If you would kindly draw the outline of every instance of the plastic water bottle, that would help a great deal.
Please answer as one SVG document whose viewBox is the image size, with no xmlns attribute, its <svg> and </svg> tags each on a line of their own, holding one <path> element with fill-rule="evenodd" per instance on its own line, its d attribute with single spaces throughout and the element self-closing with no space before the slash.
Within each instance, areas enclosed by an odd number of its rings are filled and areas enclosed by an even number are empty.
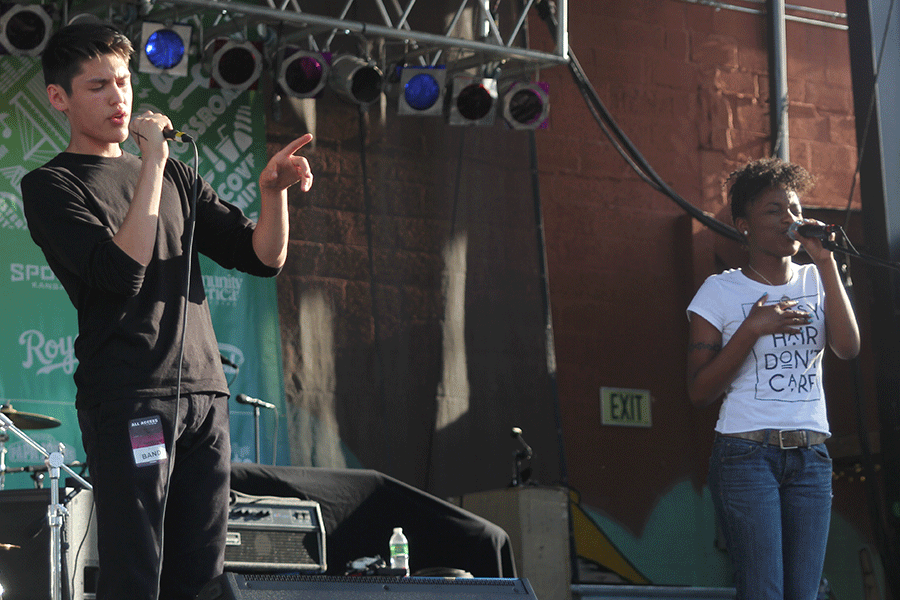
<svg viewBox="0 0 900 600">
<path fill-rule="evenodd" d="M 400 527 L 395 527 L 389 543 L 390 547 L 390 565 L 392 569 L 404 569 L 406 577 L 410 575 L 409 562 L 409 552 L 408 541 Z"/>
</svg>

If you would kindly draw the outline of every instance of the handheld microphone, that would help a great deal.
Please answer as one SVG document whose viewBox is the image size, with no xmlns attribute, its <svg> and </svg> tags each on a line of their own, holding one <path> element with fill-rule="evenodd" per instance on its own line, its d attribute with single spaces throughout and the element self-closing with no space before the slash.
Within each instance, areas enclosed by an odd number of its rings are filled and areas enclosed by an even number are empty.
<svg viewBox="0 0 900 600">
<path fill-rule="evenodd" d="M 792 223 L 789 228 L 788 234 L 792 239 L 797 240 L 799 235 L 805 237 L 814 238 L 827 241 L 835 230 L 836 226 L 832 225 L 827 225 L 819 223 L 807 223 L 797 220 Z"/>
<path fill-rule="evenodd" d="M 172 129 L 165 129 L 163 132 L 163 138 L 169 140 L 173 140 L 186 143 L 191 143 L 195 140 L 189 135 L 181 131 L 176 130 Z"/>
<path fill-rule="evenodd" d="M 240 394 L 234 399 L 239 403 L 252 406 L 271 409 L 273 410 L 277 407 L 273 404 L 251 397 L 247 396 L 246 394 Z"/>
</svg>

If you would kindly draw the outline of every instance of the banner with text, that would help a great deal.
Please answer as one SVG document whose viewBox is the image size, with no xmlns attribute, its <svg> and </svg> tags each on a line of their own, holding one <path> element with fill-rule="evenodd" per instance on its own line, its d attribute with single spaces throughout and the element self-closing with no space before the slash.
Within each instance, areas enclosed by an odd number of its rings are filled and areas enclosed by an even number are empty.
<svg viewBox="0 0 900 600">
<path fill-rule="evenodd" d="M 0 318 L 0 403 L 22 412 L 58 420 L 61 424 L 45 428 L 36 426 L 53 422 L 35 418 L 23 432 L 50 452 L 63 443 L 66 463 L 76 464 L 84 460 L 74 406 L 75 387 L 72 378 L 76 364 L 73 349 L 77 331 L 76 314 L 66 294 L 27 231 L 19 186 L 22 176 L 62 151 L 68 143 L 68 124 L 63 116 L 49 106 L 38 59 L 0 55 L 0 263 L 4 270 L 0 285 L 3 309 Z M 259 207 L 258 175 L 266 163 L 265 126 L 260 96 L 256 92 L 213 89 L 196 64 L 186 78 L 133 72 L 134 115 L 149 110 L 167 114 L 177 128 L 195 137 L 199 151 L 199 171 L 223 199 L 237 205 L 255 221 Z M 287 464 L 289 457 L 284 415 L 284 397 L 275 281 L 226 270 L 203 257 L 203 279 L 232 397 L 242 393 L 275 404 L 276 411 L 260 410 L 259 421 L 260 463 Z M 3 479 L 5 487 L 18 488 L 34 486 L 24 468 L 43 464 L 43 456 L 11 432 L 4 446 L 7 473 Z M 253 408 L 231 401 L 232 452 L 234 461 L 255 461 L 257 439 Z M 189 144 L 171 143 L 170 155 L 194 166 L 194 151 Z M 137 155 L 137 146 L 130 139 L 123 148 Z"/>
</svg>

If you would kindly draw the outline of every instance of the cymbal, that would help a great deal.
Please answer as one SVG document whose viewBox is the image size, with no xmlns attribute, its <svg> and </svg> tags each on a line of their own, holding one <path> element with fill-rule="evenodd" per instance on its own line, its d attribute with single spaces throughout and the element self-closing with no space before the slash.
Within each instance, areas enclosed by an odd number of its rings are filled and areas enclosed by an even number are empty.
<svg viewBox="0 0 900 600">
<path fill-rule="evenodd" d="M 17 427 L 21 429 L 43 429 L 56 427 L 61 424 L 59 420 L 51 417 L 33 413 L 22 412 L 13 408 L 11 404 L 5 404 L 0 407 L 0 412 L 8 417 L 13 423 Z"/>
</svg>

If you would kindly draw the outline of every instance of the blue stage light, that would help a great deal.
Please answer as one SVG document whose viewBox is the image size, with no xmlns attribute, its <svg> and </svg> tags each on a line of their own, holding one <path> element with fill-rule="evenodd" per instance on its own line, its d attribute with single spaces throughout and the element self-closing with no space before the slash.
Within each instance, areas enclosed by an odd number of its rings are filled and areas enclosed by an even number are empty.
<svg viewBox="0 0 900 600">
<path fill-rule="evenodd" d="M 139 71 L 153 73 L 166 73 L 178 76 L 186 76 L 188 66 L 187 53 L 190 42 L 191 27 L 186 25 L 179 25 L 165 26 L 159 23 L 145 22 L 142 26 L 142 46 L 139 64 Z"/>
<path fill-rule="evenodd" d="M 159 29 L 149 36 L 144 48 L 149 61 L 156 67 L 160 69 L 170 69 L 179 63 L 183 59 L 185 52 L 185 46 L 180 36 L 175 32 L 169 29 Z"/>
<path fill-rule="evenodd" d="M 446 76 L 446 69 L 442 67 L 404 67 L 401 72 L 400 83 L 401 94 L 398 103 L 398 113 L 402 115 L 443 115 L 443 101 Z"/>
<path fill-rule="evenodd" d="M 433 106 L 440 97 L 441 93 L 441 87 L 432 75 L 423 73 L 412 76 L 404 87 L 404 97 L 407 103 L 413 108 L 420 111 L 425 110 Z"/>
</svg>

